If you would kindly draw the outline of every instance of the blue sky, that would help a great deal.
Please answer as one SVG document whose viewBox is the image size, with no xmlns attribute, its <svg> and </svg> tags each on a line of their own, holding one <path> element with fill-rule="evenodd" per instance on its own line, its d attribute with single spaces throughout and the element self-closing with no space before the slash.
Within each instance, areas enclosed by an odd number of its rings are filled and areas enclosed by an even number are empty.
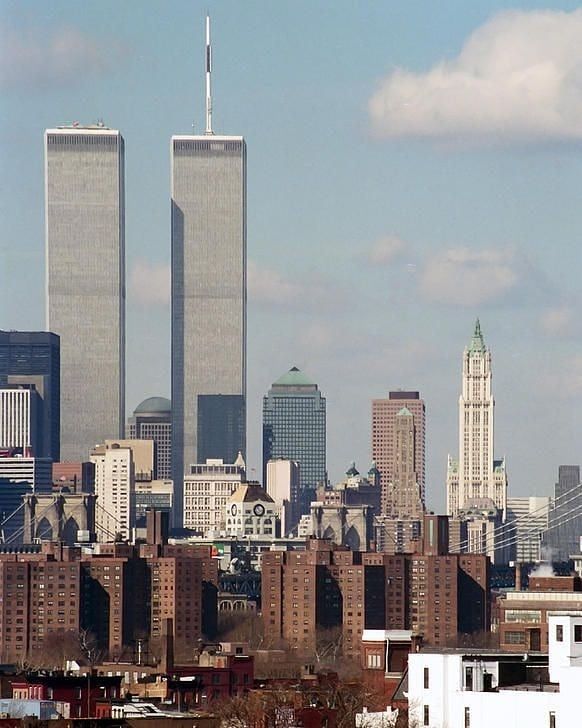
<svg viewBox="0 0 582 728">
<path fill-rule="evenodd" d="M 580 300 L 582 205 L 582 15 L 575 3 L 431 2 L 229 2 L 93 1 L 2 2 L 0 8 L 0 328 L 36 329 L 44 327 L 43 129 L 66 121 L 103 121 L 122 131 L 126 142 L 126 226 L 128 282 L 128 412 L 146 396 L 169 393 L 169 136 L 203 128 L 203 18 L 208 8 L 213 24 L 215 130 L 245 136 L 248 144 L 249 342 L 249 461 L 258 469 L 261 397 L 273 380 L 295 363 L 316 380 L 328 399 L 328 448 L 330 476 L 338 479 L 351 460 L 369 466 L 370 400 L 398 387 L 420 389 L 428 405 L 428 502 L 443 509 L 447 452 L 456 453 L 461 354 L 478 315 L 493 353 L 497 455 L 507 456 L 511 495 L 550 493 L 559 464 L 580 462 L 582 379 Z"/>
</svg>

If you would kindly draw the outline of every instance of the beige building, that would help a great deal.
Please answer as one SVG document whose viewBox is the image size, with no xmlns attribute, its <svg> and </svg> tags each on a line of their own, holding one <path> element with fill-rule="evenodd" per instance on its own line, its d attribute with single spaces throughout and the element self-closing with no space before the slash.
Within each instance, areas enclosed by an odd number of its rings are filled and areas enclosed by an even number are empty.
<svg viewBox="0 0 582 728">
<path fill-rule="evenodd" d="M 402 413 L 405 409 L 411 416 L 411 421 L 406 420 L 406 426 L 411 425 L 414 445 L 410 454 L 412 467 L 419 489 L 422 503 L 425 497 L 425 404 L 417 391 L 396 390 L 390 392 L 387 399 L 377 399 L 372 401 L 372 456 L 380 475 L 380 481 L 383 491 L 382 513 L 384 514 L 393 509 L 389 493 L 393 491 L 398 468 L 398 456 L 397 439 L 401 439 L 403 432 L 399 429 L 404 426 Z"/>
<path fill-rule="evenodd" d="M 225 515 L 227 502 L 240 485 L 246 482 L 246 464 L 240 452 L 235 462 L 231 464 L 224 463 L 222 459 L 207 459 L 204 464 L 190 465 L 189 473 L 184 476 L 183 501 L 184 528 L 192 530 L 202 535 L 212 532 L 219 532 L 225 528 Z"/>
<path fill-rule="evenodd" d="M 122 447 L 116 443 L 97 446 L 90 455 L 90 461 L 95 465 L 95 494 L 97 498 L 95 520 L 95 525 L 98 541 L 105 542 L 114 540 L 119 536 L 123 539 L 129 539 L 134 522 L 135 500 L 135 472 L 132 448 L 128 446 Z"/>
<path fill-rule="evenodd" d="M 278 506 L 281 516 L 281 535 L 287 535 L 297 524 L 299 512 L 300 467 L 297 461 L 282 459 L 275 459 L 267 461 L 266 474 L 266 490 Z"/>
<path fill-rule="evenodd" d="M 153 440 L 128 439 L 108 439 L 92 451 L 90 459 L 95 466 L 95 494 L 97 498 L 95 521 L 98 541 L 112 540 L 118 533 L 125 539 L 129 539 L 136 524 L 136 493 L 137 483 L 149 484 L 151 492 L 154 472 L 154 444 Z"/>
<path fill-rule="evenodd" d="M 136 481 L 151 481 L 154 476 L 154 440 L 132 439 L 107 439 L 104 444 L 108 447 L 113 447 L 130 448 L 132 452 L 135 471 L 135 475 Z"/>
<path fill-rule="evenodd" d="M 225 509 L 226 536 L 241 538 L 252 536 L 261 536 L 274 537 L 278 535 L 278 528 L 279 510 L 277 505 L 268 493 L 257 483 L 247 483 L 240 486 L 227 501 Z"/>
<path fill-rule="evenodd" d="M 397 414 L 394 421 L 394 460 L 392 477 L 382 490 L 382 513 L 393 518 L 408 519 L 421 519 L 424 511 L 424 506 L 421 486 L 418 480 L 415 465 L 415 431 L 414 418 L 408 407 L 403 407 Z"/>
<path fill-rule="evenodd" d="M 454 518 L 471 512 L 471 520 L 468 526 L 469 547 L 478 553 L 486 552 L 492 559 L 496 553 L 493 532 L 495 525 L 505 520 L 507 500 L 507 476 L 504 459 L 494 460 L 494 401 L 492 390 L 491 352 L 486 348 L 478 319 L 471 341 L 463 353 L 462 390 L 459 400 L 459 456 L 457 461 L 449 455 L 447 473 L 447 513 Z M 484 516 L 481 523 L 477 515 L 478 510 L 491 510 L 490 506 L 497 510 L 497 514 Z"/>
</svg>

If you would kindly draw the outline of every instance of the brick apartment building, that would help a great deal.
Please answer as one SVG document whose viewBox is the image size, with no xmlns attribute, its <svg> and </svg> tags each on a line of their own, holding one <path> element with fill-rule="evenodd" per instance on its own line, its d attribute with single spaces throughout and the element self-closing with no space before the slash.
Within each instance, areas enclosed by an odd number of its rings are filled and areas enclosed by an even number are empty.
<svg viewBox="0 0 582 728">
<path fill-rule="evenodd" d="M 459 555 L 446 553 L 446 538 L 430 541 L 430 533 L 445 535 L 437 522 L 433 529 L 425 523 L 426 537 L 422 554 L 391 555 L 375 552 L 353 552 L 324 540 L 310 539 L 304 552 L 267 552 L 262 557 L 262 608 L 267 642 L 273 647 L 284 644 L 301 654 L 309 654 L 320 648 L 320 642 L 336 638 L 333 633 L 341 633 L 342 655 L 359 660 L 363 629 L 410 629 L 422 635 L 426 644 L 445 645 L 455 638 L 458 632 L 475 632 L 489 629 L 489 562 L 485 555 Z"/>
<path fill-rule="evenodd" d="M 72 718 L 109 717 L 111 712 L 107 701 L 119 699 L 121 695 L 121 677 L 97 675 L 85 676 L 71 676 L 60 673 L 48 674 L 29 673 L 20 676 L 12 682 L 12 696 L 14 700 L 47 700 L 67 705 L 68 717 Z"/>
<path fill-rule="evenodd" d="M 74 560 L 70 549 L 59 547 L 53 549 L 47 546 L 42 552 L 6 553 L 0 555 L 0 650 L 4 660 L 17 660 L 27 655 L 28 651 L 40 647 L 48 634 L 56 630 L 78 632 L 80 627 L 80 588 L 81 578 L 80 563 Z"/>
<path fill-rule="evenodd" d="M 244 654 L 222 652 L 222 650 L 204 649 L 200 654 L 195 666 L 177 666 L 172 669 L 172 678 L 168 682 L 168 700 L 179 710 L 206 710 L 213 703 L 233 697 L 243 697 L 253 688 L 254 674 L 254 658 Z"/>
<path fill-rule="evenodd" d="M 75 547 L 45 542 L 39 550 L 31 547 L 9 553 L 0 553 L 0 660 L 15 660 L 42 649 L 51 633 L 89 633 L 98 648 L 114 656 L 133 646 L 138 638 L 149 637 L 153 644 L 162 637 L 161 625 L 164 619 L 171 618 L 177 658 L 188 659 L 202 636 L 212 637 L 216 625 L 218 572 L 216 560 L 212 560 L 210 546 L 176 547 L 161 543 L 145 544 L 140 548 L 122 543 L 100 544 L 93 554 Z"/>
<path fill-rule="evenodd" d="M 528 590 L 524 591 L 519 589 L 508 592 L 498 599 L 499 615 L 499 639 L 501 648 L 508 651 L 523 652 L 548 651 L 548 613 L 557 611 L 582 612 L 582 580 L 576 576 L 561 576 L 541 577 L 530 574 Z"/>
<path fill-rule="evenodd" d="M 81 555 L 82 592 L 81 607 L 81 625 L 92 633 L 98 644 L 108 651 L 112 656 L 121 654 L 125 645 L 131 645 L 136 638 L 146 632 L 148 624 L 145 596 L 146 582 L 145 564 L 132 553 L 121 556 L 125 549 L 113 550 L 111 554 Z"/>
</svg>

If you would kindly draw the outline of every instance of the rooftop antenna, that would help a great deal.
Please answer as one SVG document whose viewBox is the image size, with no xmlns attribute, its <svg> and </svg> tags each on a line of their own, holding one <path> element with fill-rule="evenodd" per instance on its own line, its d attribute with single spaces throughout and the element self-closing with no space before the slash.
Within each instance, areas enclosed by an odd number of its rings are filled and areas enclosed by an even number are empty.
<svg viewBox="0 0 582 728">
<path fill-rule="evenodd" d="M 213 134 L 212 125 L 212 107 L 211 84 L 212 57 L 210 35 L 210 17 L 208 14 L 206 17 L 206 125 L 205 134 Z"/>
</svg>

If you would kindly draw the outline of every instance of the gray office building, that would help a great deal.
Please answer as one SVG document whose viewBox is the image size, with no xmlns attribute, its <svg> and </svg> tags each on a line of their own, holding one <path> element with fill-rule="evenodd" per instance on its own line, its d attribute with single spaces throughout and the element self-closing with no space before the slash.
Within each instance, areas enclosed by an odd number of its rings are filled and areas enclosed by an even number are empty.
<svg viewBox="0 0 582 728">
<path fill-rule="evenodd" d="M 582 487 L 580 479 L 580 465 L 561 465 L 558 469 L 558 480 L 555 485 L 554 492 L 554 498 L 551 503 L 548 518 L 548 531 L 544 534 L 542 546 L 546 549 L 542 554 L 546 559 L 556 562 L 568 561 L 571 556 L 580 552 L 580 540 L 582 536 Z"/>
<path fill-rule="evenodd" d="M 205 59 L 206 97 L 205 133 L 201 135 L 176 135 L 171 140 L 172 339 L 172 446 L 174 493 L 173 525 L 180 528 L 183 523 L 183 477 L 190 464 L 204 462 L 207 457 L 221 458 L 226 462 L 234 462 L 240 450 L 244 454 L 246 447 L 246 145 L 242 136 L 215 135 L 212 125 L 210 18 L 206 17 Z"/>
<path fill-rule="evenodd" d="M 295 366 L 273 383 L 263 401 L 263 482 L 266 483 L 267 461 L 281 458 L 298 462 L 300 467 L 300 504 L 302 512 L 307 512 L 310 495 L 318 484 L 326 484 L 326 400 L 319 391 L 318 386 Z"/>
<path fill-rule="evenodd" d="M 122 437 L 124 428 L 125 327 L 124 196 L 124 143 L 120 132 L 100 125 L 83 127 L 75 125 L 45 131 L 45 177 L 48 328 L 58 334 L 61 340 L 61 459 L 65 461 L 85 461 L 92 447 L 108 438 Z"/>
<path fill-rule="evenodd" d="M 47 332 L 0 331 L 0 388 L 33 388 L 36 394 L 31 398 L 37 400 L 34 420 L 32 424 L 34 444 L 33 451 L 35 456 L 59 461 L 60 457 L 60 345 L 58 335 Z M 9 446 L 16 446 L 16 442 L 10 442 Z"/>
<path fill-rule="evenodd" d="M 174 474 L 176 523 L 182 503 L 181 485 L 188 465 L 207 461 L 207 457 L 220 458 L 229 463 L 234 462 L 239 451 L 246 452 L 246 148 L 242 137 L 206 136 L 176 136 L 172 138 L 172 448 Z"/>
<path fill-rule="evenodd" d="M 172 138 L 172 409 L 173 462 L 175 491 L 175 526 L 181 523 L 183 475 L 190 464 L 204 462 L 206 457 L 221 458 L 226 462 L 234 462 L 239 451 L 246 451 L 246 147 L 242 137 L 206 136 L 176 136 Z"/>
<path fill-rule="evenodd" d="M 133 416 L 128 419 L 126 430 L 126 438 L 133 439 L 154 440 L 154 479 L 172 479 L 171 403 L 169 399 L 157 396 L 148 398 L 140 403 L 134 411 Z"/>
</svg>

